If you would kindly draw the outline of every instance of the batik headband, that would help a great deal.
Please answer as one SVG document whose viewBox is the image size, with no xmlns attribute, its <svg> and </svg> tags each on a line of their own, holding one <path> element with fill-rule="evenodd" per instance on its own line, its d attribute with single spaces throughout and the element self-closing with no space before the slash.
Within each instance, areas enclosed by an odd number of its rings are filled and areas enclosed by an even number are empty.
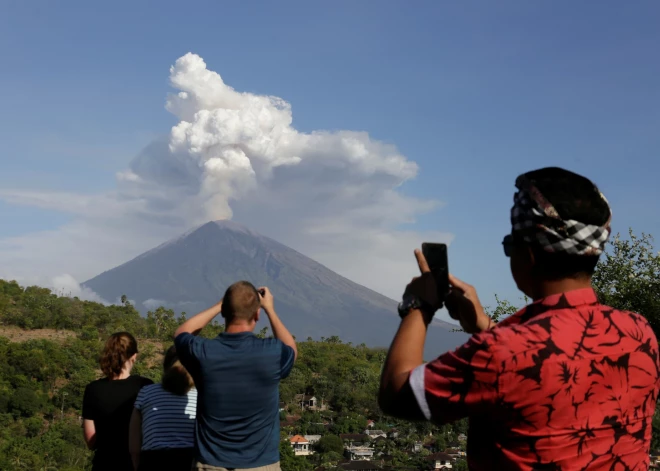
<svg viewBox="0 0 660 471">
<path fill-rule="evenodd" d="M 611 211 L 607 223 L 601 226 L 585 224 L 575 220 L 563 220 L 554 207 L 523 174 L 516 181 L 516 186 L 519 190 L 514 197 L 514 205 L 511 212 L 511 219 L 513 231 L 521 236 L 525 242 L 539 245 L 547 252 L 575 255 L 601 255 L 610 234 Z M 600 197 L 607 203 L 605 197 L 599 192 Z"/>
</svg>

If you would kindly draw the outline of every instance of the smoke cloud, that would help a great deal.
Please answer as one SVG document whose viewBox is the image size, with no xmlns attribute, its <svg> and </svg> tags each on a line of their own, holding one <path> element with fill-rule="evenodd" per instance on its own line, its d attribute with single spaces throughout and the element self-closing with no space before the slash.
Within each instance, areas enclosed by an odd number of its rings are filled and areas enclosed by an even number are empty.
<svg viewBox="0 0 660 471">
<path fill-rule="evenodd" d="M 166 136 L 151 143 L 126 168 L 117 172 L 117 190 L 99 195 L 48 193 L 30 190 L 0 191 L 0 198 L 10 202 L 72 213 L 75 220 L 58 230 L 0 241 L 0 275 L 28 275 L 37 270 L 67 271 L 84 280 L 114 266 L 195 225 L 218 219 L 233 219 L 294 248 L 358 282 L 392 297 L 399 297 L 406 281 L 416 272 L 411 250 L 425 240 L 450 241 L 451 235 L 438 232 L 421 232 L 400 229 L 438 207 L 438 202 L 409 197 L 400 190 L 401 185 L 416 176 L 419 167 L 400 153 L 396 147 L 373 139 L 365 132 L 347 131 L 302 133 L 292 126 L 292 106 L 282 98 L 236 91 L 217 73 L 208 69 L 202 58 L 190 52 L 177 60 L 170 70 L 170 83 L 175 91 L 167 97 L 166 107 L 179 121 Z"/>
<path fill-rule="evenodd" d="M 88 287 L 81 286 L 73 276 L 68 274 L 63 274 L 55 277 L 51 280 L 50 287 L 56 293 L 61 296 L 76 297 L 82 300 L 97 302 L 106 305 L 112 304 L 105 300 L 99 295 Z"/>
</svg>

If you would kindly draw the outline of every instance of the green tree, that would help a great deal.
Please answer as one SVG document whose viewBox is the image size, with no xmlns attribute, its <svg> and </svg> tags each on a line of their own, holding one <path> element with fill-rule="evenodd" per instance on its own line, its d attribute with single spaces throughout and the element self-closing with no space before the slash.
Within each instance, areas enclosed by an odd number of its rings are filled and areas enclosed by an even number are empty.
<svg viewBox="0 0 660 471">
<path fill-rule="evenodd" d="M 436 437 L 435 442 L 435 447 L 437 451 L 444 451 L 447 447 L 447 442 L 446 437 L 442 434 L 441 434 Z"/>
<path fill-rule="evenodd" d="M 38 417 L 32 417 L 24 420 L 24 425 L 26 429 L 26 433 L 28 437 L 34 437 L 38 436 L 41 431 L 43 427 L 43 420 Z"/>
<path fill-rule="evenodd" d="M 166 309 L 162 306 L 153 311 L 149 311 L 147 315 L 147 322 L 153 335 L 157 338 L 165 340 L 172 339 L 175 331 L 179 324 L 176 319 L 174 311 L 170 309 Z"/>
<path fill-rule="evenodd" d="M 652 236 L 643 233 L 638 237 L 630 229 L 629 239 L 625 240 L 618 235 L 613 238 L 610 249 L 605 253 L 598 265 L 593 278 L 594 287 L 602 303 L 618 309 L 632 311 L 643 315 L 649 322 L 657 336 L 660 337 L 660 253 L 654 252 Z"/>
<path fill-rule="evenodd" d="M 496 305 L 494 309 L 486 305 L 484 308 L 487 314 L 496 322 L 500 321 L 507 317 L 516 313 L 519 309 L 507 300 L 499 298 L 496 294 L 495 299 Z M 522 304 L 524 305 L 528 304 L 529 300 L 525 295 L 522 299 Z M 459 332 L 463 332 L 463 329 L 457 328 L 452 331 Z"/>
<path fill-rule="evenodd" d="M 453 465 L 452 470 L 455 471 L 469 471 L 469 468 L 466 460 L 462 459 L 458 459 Z"/>
<path fill-rule="evenodd" d="M 340 437 L 336 435 L 323 435 L 316 445 L 316 450 L 320 453 L 328 453 L 333 452 L 337 453 L 341 455 L 344 449 L 344 445 Z"/>
<path fill-rule="evenodd" d="M 38 394 L 32 389 L 25 387 L 20 387 L 15 390 L 9 402 L 8 408 L 10 412 L 14 414 L 15 417 L 24 417 L 26 418 L 34 416 L 41 408 L 43 406 L 43 402 Z"/>
<path fill-rule="evenodd" d="M 255 335 L 259 338 L 266 338 L 268 333 L 269 328 L 267 326 L 265 327 L 264 327 Z"/>
</svg>

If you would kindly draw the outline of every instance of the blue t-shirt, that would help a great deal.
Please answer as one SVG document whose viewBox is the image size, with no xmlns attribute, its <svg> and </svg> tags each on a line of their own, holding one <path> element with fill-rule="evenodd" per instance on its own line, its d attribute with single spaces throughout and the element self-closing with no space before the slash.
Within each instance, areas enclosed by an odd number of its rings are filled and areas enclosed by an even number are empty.
<svg viewBox="0 0 660 471">
<path fill-rule="evenodd" d="M 290 374 L 294 361 L 294 350 L 277 339 L 261 339 L 248 332 L 235 334 L 224 333 L 213 339 L 204 339 L 185 332 L 176 337 L 175 344 L 178 356 L 193 378 L 198 392 L 196 434 L 196 448 L 197 460 L 202 464 L 227 468 L 250 468 L 270 465 L 279 461 L 279 381 Z"/>
</svg>

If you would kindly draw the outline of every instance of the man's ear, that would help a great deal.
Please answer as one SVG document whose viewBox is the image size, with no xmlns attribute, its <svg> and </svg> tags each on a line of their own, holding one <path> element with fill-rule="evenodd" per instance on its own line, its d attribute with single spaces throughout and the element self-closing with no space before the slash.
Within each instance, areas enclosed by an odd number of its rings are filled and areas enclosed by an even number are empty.
<svg viewBox="0 0 660 471">
<path fill-rule="evenodd" d="M 254 319 L 255 319 L 255 323 L 259 321 L 260 318 L 261 308 L 259 308 L 256 313 Z"/>
</svg>

